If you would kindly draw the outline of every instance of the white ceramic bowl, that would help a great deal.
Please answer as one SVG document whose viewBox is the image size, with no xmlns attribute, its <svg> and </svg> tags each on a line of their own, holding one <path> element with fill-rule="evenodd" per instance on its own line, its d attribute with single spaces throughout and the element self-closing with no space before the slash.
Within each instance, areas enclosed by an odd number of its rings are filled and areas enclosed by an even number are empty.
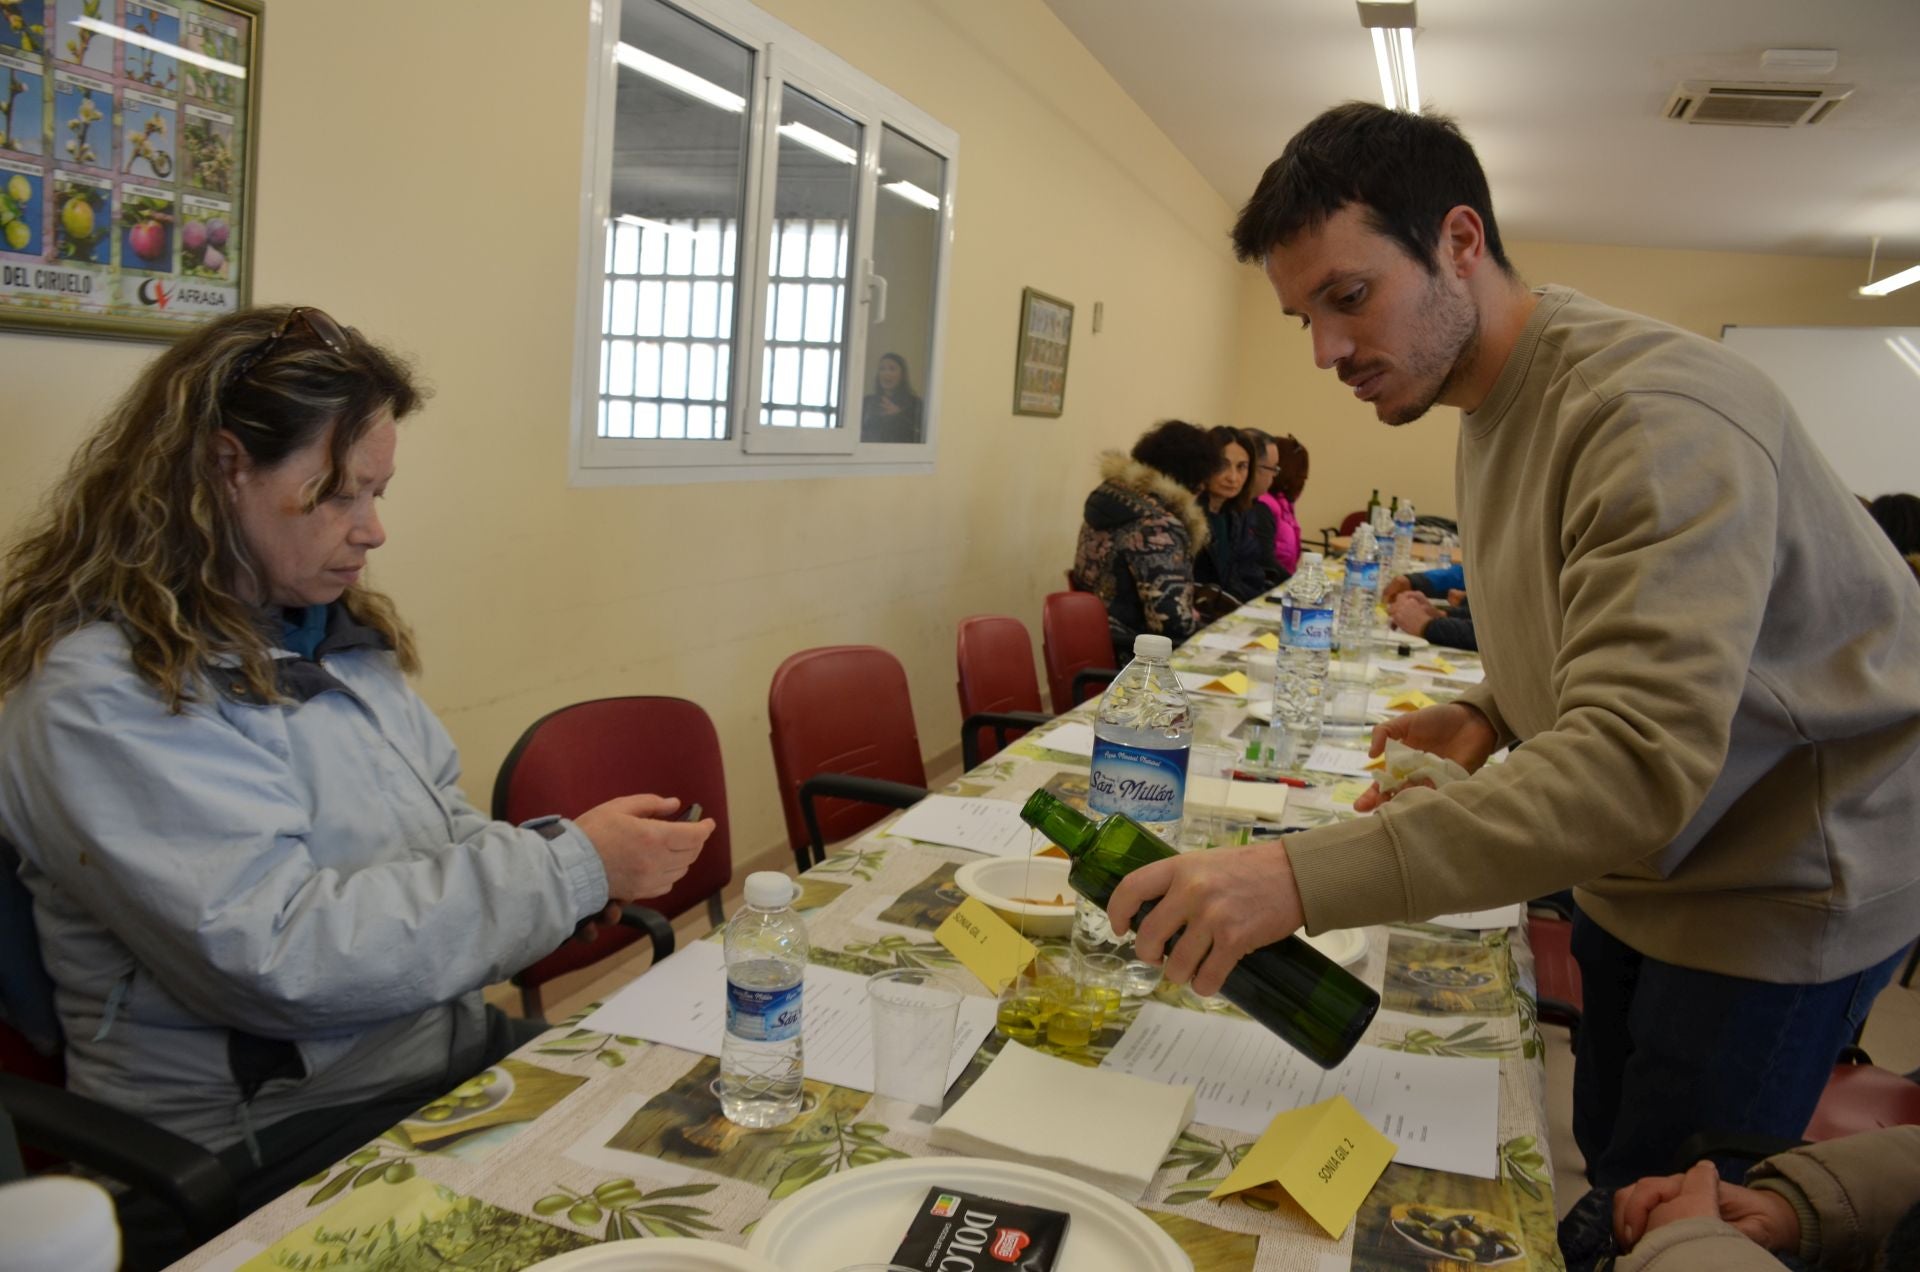
<svg viewBox="0 0 1920 1272">
<path fill-rule="evenodd" d="M 1069 861 L 1055 857 L 1035 856 L 1031 858 L 987 857 L 964 865 L 956 872 L 955 881 L 967 894 L 983 902 L 998 915 L 1027 936 L 1062 937 L 1070 935 L 1075 915 L 1074 894 L 1068 881 Z M 1063 897 L 1063 904 L 1034 904 L 1034 899 L 1049 899 L 1057 895 Z"/>
</svg>

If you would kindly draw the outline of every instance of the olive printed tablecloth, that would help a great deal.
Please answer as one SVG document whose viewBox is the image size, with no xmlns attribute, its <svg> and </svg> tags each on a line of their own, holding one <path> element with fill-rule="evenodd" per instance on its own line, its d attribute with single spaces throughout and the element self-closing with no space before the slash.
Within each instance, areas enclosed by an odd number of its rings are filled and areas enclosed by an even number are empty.
<svg viewBox="0 0 1920 1272">
<path fill-rule="evenodd" d="M 448 1268 L 502 1272 L 608 1239 L 682 1236 L 745 1244 L 753 1224 L 777 1201 L 827 1176 L 894 1158 L 931 1155 L 928 1126 L 901 1103 L 811 1081 L 803 1116 L 778 1130 L 749 1131 L 724 1121 L 710 1087 L 717 1061 L 637 1038 L 589 1032 L 568 1021 L 229 1230 L 177 1266 L 199 1269 Z M 1489 1180 L 1400 1165 L 1389 1166 L 1342 1241 L 1330 1241 L 1285 1197 L 1253 1193 L 1213 1202 L 1206 1196 L 1242 1157 L 1255 1137 L 1196 1123 L 1176 1141 L 1139 1207 L 1189 1252 L 1199 1272 L 1404 1272 L 1471 1267 L 1559 1268 L 1551 1171 L 1546 1155 L 1543 1051 L 1536 1021 L 1532 960 L 1522 928 L 1478 933 L 1424 924 L 1371 929 L 1369 951 L 1353 970 L 1383 992 L 1383 1009 L 1365 1039 L 1376 1046 L 1428 1055 L 1482 1058 L 1499 1066 L 1498 1179 Z M 889 836 L 886 821 L 803 875 L 801 898 L 818 964 L 864 973 L 905 966 L 953 967 L 932 931 L 961 898 L 952 873 L 974 854 Z M 1047 750 L 1045 731 L 1026 737 L 946 788 L 948 793 L 1019 800 L 1037 786 L 1084 792 L 1086 757 Z M 1365 780 L 1310 774 L 1315 788 L 1291 792 L 1286 823 L 1292 828 L 1346 817 Z M 1196 641 L 1175 658 L 1182 670 L 1259 670 L 1272 653 L 1201 648 Z M 1208 629 L 1208 634 L 1254 636 L 1277 629 L 1277 610 L 1257 604 Z M 1243 726 L 1245 702 L 1205 697 L 1200 730 L 1206 739 Z M 1375 693 L 1390 693 L 1441 650 L 1399 659 L 1386 647 Z M 1138 1005 L 1132 1003 L 1078 1059 L 1095 1064 L 1123 1033 Z M 956 1099 L 1001 1045 L 993 1034 L 947 1099 Z M 1203 1004 L 1175 986 L 1161 985 L 1155 999 L 1197 1011 Z M 1461 684 L 1420 675 L 1418 687 L 1442 701 Z M 1473 655 L 1447 651 L 1444 659 L 1470 677 L 1479 667 Z M 1445 985 L 1422 973 L 1438 966 L 1460 974 Z M 1216 824 L 1225 836 L 1243 833 L 1230 813 Z"/>
</svg>

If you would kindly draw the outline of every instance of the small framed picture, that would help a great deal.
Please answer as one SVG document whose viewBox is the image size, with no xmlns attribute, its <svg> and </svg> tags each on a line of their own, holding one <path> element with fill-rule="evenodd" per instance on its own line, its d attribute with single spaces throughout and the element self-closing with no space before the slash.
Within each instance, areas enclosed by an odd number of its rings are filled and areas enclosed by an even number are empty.
<svg viewBox="0 0 1920 1272">
<path fill-rule="evenodd" d="M 1017 351 L 1013 412 L 1019 415 L 1058 417 L 1063 411 L 1074 308 L 1071 303 L 1027 287 L 1022 294 Z"/>
</svg>

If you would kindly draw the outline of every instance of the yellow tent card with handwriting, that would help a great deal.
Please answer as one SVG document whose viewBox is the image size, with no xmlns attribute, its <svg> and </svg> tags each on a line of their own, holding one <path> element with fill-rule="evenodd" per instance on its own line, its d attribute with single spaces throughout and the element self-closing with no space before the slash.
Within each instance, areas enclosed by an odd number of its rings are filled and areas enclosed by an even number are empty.
<svg viewBox="0 0 1920 1272">
<path fill-rule="evenodd" d="M 1360 1205 L 1395 1154 L 1396 1146 L 1374 1128 L 1343 1095 L 1277 1115 L 1228 1177 L 1209 1196 L 1213 1199 L 1276 1182 L 1333 1238 L 1338 1239 L 1352 1221 Z"/>
<path fill-rule="evenodd" d="M 954 910 L 935 932 L 935 939 L 948 950 L 994 994 L 998 995 L 1036 956 L 1035 946 L 978 899 L 970 896 Z"/>
</svg>

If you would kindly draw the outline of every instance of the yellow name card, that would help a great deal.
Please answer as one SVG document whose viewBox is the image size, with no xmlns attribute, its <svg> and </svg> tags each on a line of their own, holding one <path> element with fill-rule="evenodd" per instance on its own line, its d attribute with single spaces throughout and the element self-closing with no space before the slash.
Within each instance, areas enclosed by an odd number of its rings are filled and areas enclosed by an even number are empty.
<svg viewBox="0 0 1920 1272">
<path fill-rule="evenodd" d="M 956 908 L 935 932 L 935 939 L 948 950 L 996 996 L 1037 956 L 1035 946 L 977 898 L 969 897 Z"/>
<path fill-rule="evenodd" d="M 1279 647 L 1278 637 L 1274 633 L 1268 632 L 1259 635 L 1242 646 L 1243 650 L 1259 649 L 1269 651 L 1277 651 Z"/>
<path fill-rule="evenodd" d="M 1200 687 L 1204 691 L 1219 692 L 1238 697 L 1245 697 L 1251 684 L 1245 673 L 1235 671 L 1215 678 Z"/>
<path fill-rule="evenodd" d="M 1416 665 L 1414 670 L 1430 671 L 1437 672 L 1443 675 L 1453 675 L 1457 670 L 1456 666 L 1442 657 L 1434 656 L 1425 663 Z"/>
<path fill-rule="evenodd" d="M 1436 705 L 1435 700 L 1419 690 L 1406 690 L 1391 697 L 1386 705 L 1389 710 L 1403 711 L 1419 709 Z"/>
<path fill-rule="evenodd" d="M 1212 1199 L 1277 1182 L 1331 1238 L 1338 1239 L 1353 1219 L 1359 1207 L 1396 1152 L 1396 1146 L 1371 1126 L 1343 1095 L 1277 1115 L 1232 1173 L 1210 1195 Z"/>
</svg>

